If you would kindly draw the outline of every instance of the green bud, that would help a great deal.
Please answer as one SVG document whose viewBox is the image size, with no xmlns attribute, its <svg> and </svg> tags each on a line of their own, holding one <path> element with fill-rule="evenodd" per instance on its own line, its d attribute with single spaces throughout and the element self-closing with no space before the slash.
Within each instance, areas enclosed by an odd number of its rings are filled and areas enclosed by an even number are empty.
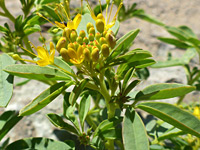
<svg viewBox="0 0 200 150">
<path fill-rule="evenodd" d="M 21 60 L 21 58 L 18 54 L 15 54 L 11 55 L 14 60 Z"/>
<path fill-rule="evenodd" d="M 96 40 L 99 41 L 100 37 L 101 39 L 101 35 L 98 31 L 95 35 Z"/>
<path fill-rule="evenodd" d="M 94 46 L 99 47 L 97 48 L 101 49 L 101 46 L 97 40 L 94 40 L 93 44 L 94 42 Z"/>
<path fill-rule="evenodd" d="M 94 36 L 95 34 L 95 29 L 96 28 L 92 27 L 89 29 L 89 35 L 91 32 Z"/>
<path fill-rule="evenodd" d="M 94 27 L 92 23 L 88 22 L 90 23 L 87 23 L 87 33 L 89 33 L 89 29 L 92 27 Z"/>
<path fill-rule="evenodd" d="M 96 21 L 96 25 L 97 31 L 100 31 L 98 32 L 103 33 L 105 25 L 103 21 L 104 20 L 99 19 Z"/>
<path fill-rule="evenodd" d="M 101 51 L 103 56 L 106 57 L 108 57 L 110 53 L 108 44 L 103 44 L 101 47 Z"/>
<path fill-rule="evenodd" d="M 94 41 L 94 34 L 90 33 L 89 35 L 89 39 L 90 41 Z"/>
<path fill-rule="evenodd" d="M 87 45 L 87 47 L 90 51 L 91 53 L 92 50 L 92 46 L 91 45 Z"/>
<path fill-rule="evenodd" d="M 87 48 L 85 48 L 83 52 L 84 56 L 85 56 L 85 60 L 89 62 L 91 58 L 90 50 Z"/>
<path fill-rule="evenodd" d="M 89 43 L 89 39 L 86 37 L 83 38 L 83 43 L 88 44 Z"/>
<path fill-rule="evenodd" d="M 86 35 L 85 31 L 83 30 L 81 30 L 79 34 L 80 37 L 84 38 Z"/>
<path fill-rule="evenodd" d="M 112 49 L 115 47 L 116 43 L 116 39 L 111 33 L 107 33 L 109 34 L 106 34 L 106 40 L 108 43 L 108 44 L 111 48 Z"/>
<path fill-rule="evenodd" d="M 67 62 L 69 62 L 69 57 L 67 53 L 68 53 L 66 48 L 61 48 L 60 53 L 63 59 Z"/>
<path fill-rule="evenodd" d="M 72 31 L 70 35 L 70 38 L 71 42 L 75 42 L 76 41 L 77 35 L 76 31 Z"/>
<path fill-rule="evenodd" d="M 83 40 L 82 37 L 78 36 L 80 37 L 77 37 L 76 42 L 82 45 L 83 44 Z"/>
<path fill-rule="evenodd" d="M 92 41 L 90 41 L 89 45 L 94 46 L 94 42 Z"/>
<path fill-rule="evenodd" d="M 102 37 L 99 39 L 99 43 L 102 44 L 100 45 L 107 44 L 106 38 Z"/>
<path fill-rule="evenodd" d="M 79 44 L 80 43 L 75 42 L 73 43 L 75 47 L 75 50 L 78 50 Z"/>
<path fill-rule="evenodd" d="M 53 33 L 57 33 L 58 32 L 58 28 L 54 28 L 52 31 Z"/>
<path fill-rule="evenodd" d="M 104 38 L 108 32 L 108 31 L 105 30 L 103 33 Z"/>
<path fill-rule="evenodd" d="M 100 49 L 97 48 L 93 49 L 91 55 L 92 61 L 97 62 L 99 58 L 99 50 Z"/>
<path fill-rule="evenodd" d="M 60 49 L 65 47 L 66 46 L 66 42 L 67 42 L 65 37 L 61 37 L 57 43 L 56 48 L 59 53 L 60 51 Z"/>
</svg>

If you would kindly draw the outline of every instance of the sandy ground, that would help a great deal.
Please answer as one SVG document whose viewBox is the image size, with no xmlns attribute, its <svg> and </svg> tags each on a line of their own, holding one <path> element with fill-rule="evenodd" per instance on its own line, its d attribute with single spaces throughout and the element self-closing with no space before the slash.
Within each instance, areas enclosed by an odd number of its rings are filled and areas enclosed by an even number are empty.
<svg viewBox="0 0 200 150">
<path fill-rule="evenodd" d="M 199 19 L 200 9 L 200 0 L 157 0 L 123 0 L 127 7 L 134 2 L 138 3 L 138 8 L 144 9 L 148 14 L 153 16 L 160 20 L 168 25 L 177 26 L 182 25 L 186 25 L 193 29 L 194 32 L 198 35 L 200 35 L 200 23 Z M 167 32 L 162 28 L 158 26 L 144 21 L 137 18 L 132 18 L 121 23 L 120 29 L 118 35 L 121 36 L 129 31 L 134 29 L 139 28 L 141 31 L 136 39 L 132 48 L 140 48 L 151 51 L 155 60 L 163 60 L 166 58 L 168 51 L 172 52 L 174 56 L 179 57 L 184 53 L 184 51 L 163 43 L 156 39 L 156 37 L 161 36 L 169 36 Z M 9 132 L 8 137 L 11 137 L 11 141 L 13 141 L 22 138 L 34 136 L 40 136 L 58 139 L 54 131 L 55 128 L 51 124 L 46 117 L 45 114 L 53 112 L 56 113 L 62 113 L 62 97 L 60 96 L 45 108 L 33 115 L 26 117 L 21 121 Z M 9 105 L 6 109 L 0 108 L 0 114 L 5 110 L 12 110 L 10 109 L 19 110 L 22 108 L 41 92 L 48 87 L 48 86 L 36 81 L 32 81 L 24 86 L 20 87 L 15 87 L 14 90 L 13 97 Z M 170 67 L 172 68 L 154 69 L 150 69 L 151 74 L 148 80 L 144 81 L 143 84 L 138 88 L 143 88 L 150 84 L 157 83 L 163 83 L 168 81 L 172 79 L 178 82 L 182 83 L 186 83 L 186 78 L 182 67 Z M 20 4 L 18 0 L 15 1 L 11 0 L 6 0 L 6 4 L 11 12 L 16 17 L 22 13 Z M 185 100 L 190 101 L 198 101 L 200 96 L 198 92 L 195 92 L 187 96 Z M 10 23 L 6 18 L 0 17 L 0 25 L 4 25 L 3 24 L 8 21 Z M 176 98 L 172 99 L 166 101 L 174 104 Z M 78 0 L 72 2 L 80 4 Z M 31 41 L 35 38 L 30 38 Z"/>
</svg>

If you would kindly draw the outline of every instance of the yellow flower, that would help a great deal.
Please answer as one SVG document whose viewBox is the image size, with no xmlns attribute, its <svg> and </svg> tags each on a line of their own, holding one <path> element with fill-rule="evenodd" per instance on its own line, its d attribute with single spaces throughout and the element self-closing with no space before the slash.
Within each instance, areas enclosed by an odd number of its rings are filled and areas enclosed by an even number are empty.
<svg viewBox="0 0 200 150">
<path fill-rule="evenodd" d="M 195 116 L 200 119 L 200 107 L 196 106 L 194 109 L 193 114 Z"/>
<path fill-rule="evenodd" d="M 67 54 L 69 57 L 69 61 L 72 63 L 77 65 L 82 63 L 84 60 L 85 59 L 83 51 L 83 48 L 80 44 L 77 51 L 76 51 L 72 48 L 68 48 L 67 53 Z"/>
<path fill-rule="evenodd" d="M 40 59 L 36 61 L 33 60 L 23 59 L 22 58 L 18 60 L 21 60 L 29 62 L 36 63 L 40 66 L 45 66 L 50 64 L 54 64 L 54 60 L 55 50 L 54 46 L 52 42 L 50 42 L 50 55 L 49 53 L 47 49 L 47 48 L 40 46 L 37 47 L 37 48 L 32 44 L 35 50 L 37 51 L 38 55 L 37 55 L 22 47 L 21 48 L 25 50 L 31 54 L 37 57 L 38 58 Z"/>
<path fill-rule="evenodd" d="M 112 3 L 109 15 L 108 14 L 108 9 L 109 3 L 107 3 L 106 10 L 106 16 L 104 17 L 102 13 L 101 2 L 102 1 L 98 0 L 100 1 L 100 7 L 101 13 L 96 16 L 95 15 L 92 9 L 89 4 L 88 0 L 86 0 L 88 4 L 88 8 L 90 12 L 93 19 L 95 20 L 96 24 L 98 23 L 96 22 L 103 22 L 104 26 L 104 30 L 108 30 L 109 29 L 113 26 L 114 26 L 117 18 L 117 15 L 123 4 L 123 2 L 121 2 L 116 13 L 111 22 L 110 21 L 111 14 L 113 6 L 114 3 Z"/>
</svg>

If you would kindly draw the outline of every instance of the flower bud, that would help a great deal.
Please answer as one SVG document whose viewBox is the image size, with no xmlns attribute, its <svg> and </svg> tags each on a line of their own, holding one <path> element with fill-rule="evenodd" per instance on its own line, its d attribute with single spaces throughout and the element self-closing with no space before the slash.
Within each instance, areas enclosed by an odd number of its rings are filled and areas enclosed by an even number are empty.
<svg viewBox="0 0 200 150">
<path fill-rule="evenodd" d="M 91 53 L 90 55 L 90 50 L 87 48 L 85 48 L 83 52 L 85 57 L 85 60 L 89 62 L 90 61 Z"/>
<path fill-rule="evenodd" d="M 89 35 L 91 32 L 94 36 L 95 34 L 95 29 L 96 28 L 92 27 L 89 29 Z"/>
<path fill-rule="evenodd" d="M 76 31 L 72 31 L 70 35 L 70 38 L 71 42 L 75 42 L 76 41 L 77 35 Z"/>
<path fill-rule="evenodd" d="M 99 50 L 100 49 L 97 48 L 93 49 L 91 55 L 92 61 L 97 62 L 99 58 Z"/>
<path fill-rule="evenodd" d="M 79 34 L 80 37 L 84 38 L 86 35 L 85 31 L 83 30 L 81 30 Z"/>
<path fill-rule="evenodd" d="M 14 60 L 21 60 L 21 58 L 18 54 L 15 54 L 11 55 Z"/>
<path fill-rule="evenodd" d="M 87 47 L 90 51 L 91 53 L 92 50 L 92 46 L 91 45 L 87 45 Z"/>
<path fill-rule="evenodd" d="M 61 48 L 60 53 L 63 59 L 67 62 L 69 62 L 69 57 L 67 53 L 67 49 L 65 48 Z"/>
<path fill-rule="evenodd" d="M 70 29 L 66 27 L 65 27 L 63 31 L 63 32 L 62 36 L 67 38 L 68 40 L 70 38 L 71 30 L 72 29 Z"/>
<path fill-rule="evenodd" d="M 108 44 L 103 44 L 101 47 L 101 51 L 103 56 L 106 57 L 108 57 L 110 52 L 109 49 L 109 48 Z"/>
<path fill-rule="evenodd" d="M 97 31 L 99 31 L 101 34 L 104 30 L 104 26 L 105 27 L 103 20 L 99 19 L 96 21 L 96 25 Z"/>
<path fill-rule="evenodd" d="M 79 46 L 79 43 L 75 42 L 73 43 L 75 47 L 75 50 L 77 50 Z"/>
<path fill-rule="evenodd" d="M 75 49 L 75 47 L 73 43 L 69 43 L 68 45 L 68 49 L 69 48 Z"/>
<path fill-rule="evenodd" d="M 108 32 L 106 29 L 103 33 L 104 38 Z"/>
<path fill-rule="evenodd" d="M 116 39 L 111 33 L 107 33 L 109 34 L 106 34 L 106 40 L 108 43 L 108 44 L 111 48 L 112 49 L 115 47 L 116 43 Z"/>
<path fill-rule="evenodd" d="M 77 59 L 77 55 L 74 49 L 70 48 L 68 48 L 66 54 L 67 52 L 67 54 L 69 58 L 73 58 Z"/>
<path fill-rule="evenodd" d="M 87 23 L 87 33 L 89 33 L 89 29 L 92 27 L 94 27 L 92 23 L 88 22 L 90 23 Z"/>
<path fill-rule="evenodd" d="M 101 39 L 101 35 L 98 31 L 95 35 L 96 40 L 99 41 L 100 37 Z"/>
<path fill-rule="evenodd" d="M 86 37 L 83 38 L 83 43 L 88 44 L 89 43 L 89 39 Z"/>
<path fill-rule="evenodd" d="M 92 41 L 90 41 L 89 45 L 94 46 L 94 42 Z"/>
<path fill-rule="evenodd" d="M 65 47 L 66 45 L 66 38 L 65 37 L 61 37 L 57 43 L 56 48 L 59 53 L 60 51 L 60 49 Z"/>
<path fill-rule="evenodd" d="M 82 45 L 83 44 L 83 40 L 82 37 L 78 36 L 80 37 L 77 37 L 76 42 Z"/>
<path fill-rule="evenodd" d="M 57 33 L 59 31 L 58 28 L 54 28 L 52 31 L 53 33 Z"/>
<path fill-rule="evenodd" d="M 92 41 L 94 40 L 94 34 L 90 33 L 89 36 L 89 40 Z"/>
<path fill-rule="evenodd" d="M 106 44 L 107 44 L 106 38 L 102 37 L 101 37 L 99 41 L 99 42 L 101 45 Z"/>
<path fill-rule="evenodd" d="M 94 40 L 93 44 L 94 42 L 94 46 L 98 47 L 98 49 L 101 49 L 101 46 L 97 40 Z"/>
</svg>

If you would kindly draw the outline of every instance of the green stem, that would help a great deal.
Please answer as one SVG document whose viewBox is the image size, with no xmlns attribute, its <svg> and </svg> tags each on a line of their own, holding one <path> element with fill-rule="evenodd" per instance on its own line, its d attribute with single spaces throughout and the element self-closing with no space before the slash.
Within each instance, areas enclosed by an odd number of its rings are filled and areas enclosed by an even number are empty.
<svg viewBox="0 0 200 150">
<path fill-rule="evenodd" d="M 30 44 L 27 36 L 26 35 L 23 39 L 24 43 L 26 47 L 30 52 L 34 53 Z M 24 52 L 26 53 L 32 58 L 36 57 L 35 56 L 28 54 L 30 53 Z"/>
<path fill-rule="evenodd" d="M 4 11 L 4 15 L 2 15 L 8 18 L 9 18 L 14 24 L 15 20 L 14 16 L 10 13 L 6 7 L 4 2 L 2 2 L 1 1 L 0 6 L 3 10 Z"/>
<path fill-rule="evenodd" d="M 176 104 L 179 105 L 180 105 L 183 100 L 185 96 L 186 95 L 179 97 L 179 98 Z"/>
</svg>

